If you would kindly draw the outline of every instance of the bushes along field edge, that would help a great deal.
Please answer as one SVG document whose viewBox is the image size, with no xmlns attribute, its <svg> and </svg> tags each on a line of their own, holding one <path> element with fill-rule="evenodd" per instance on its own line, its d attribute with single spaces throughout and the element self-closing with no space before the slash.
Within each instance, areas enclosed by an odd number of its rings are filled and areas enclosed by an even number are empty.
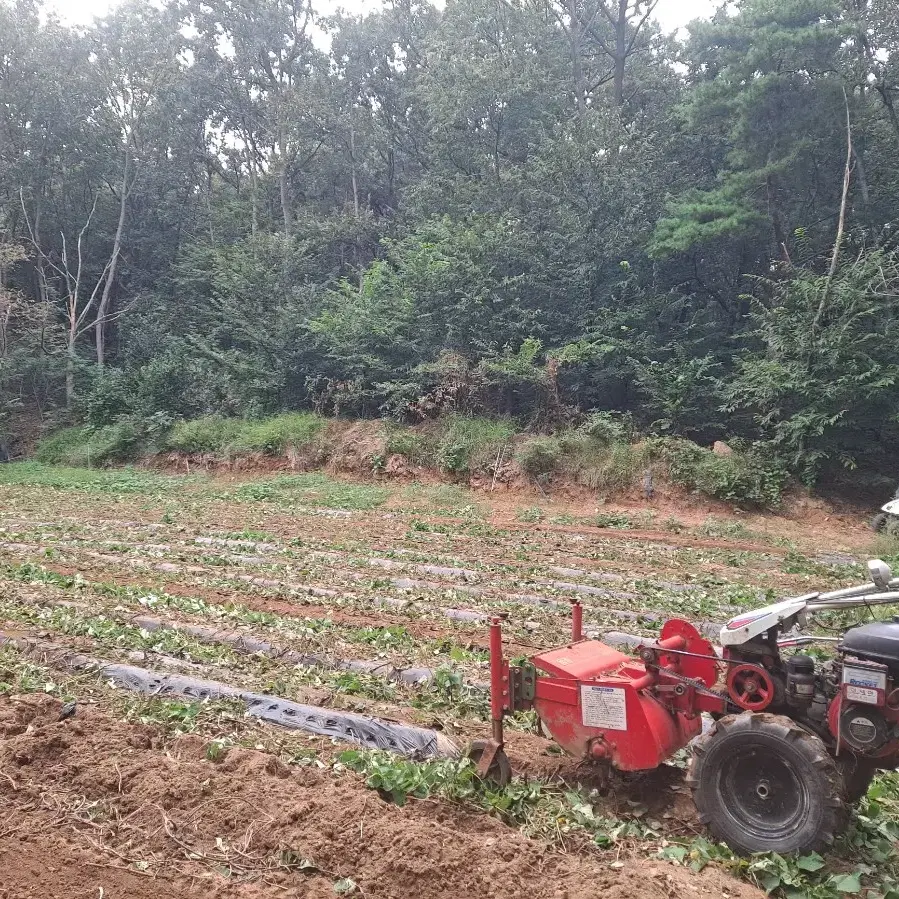
<svg viewBox="0 0 899 899">
<path fill-rule="evenodd" d="M 83 425 L 62 429 L 42 439 L 34 455 L 42 463 L 86 467 L 99 467 L 132 462 L 170 452 L 224 464 L 252 456 L 288 459 L 293 467 L 315 468 L 328 463 L 354 471 L 366 466 L 374 473 L 385 472 L 391 459 L 401 460 L 391 471 L 432 468 L 451 478 L 486 476 L 508 480 L 523 476 L 544 487 L 552 483 L 571 482 L 607 496 L 639 488 L 650 498 L 657 484 L 666 481 L 688 491 L 733 504 L 772 509 L 779 505 L 788 479 L 786 468 L 751 446 L 724 456 L 686 440 L 671 438 L 637 439 L 626 420 L 604 415 L 591 417 L 582 425 L 546 437 L 519 432 L 511 419 L 487 419 L 454 414 L 426 424 L 410 427 L 384 421 L 372 426 L 377 433 L 376 446 L 353 446 L 357 424 L 301 411 L 253 421 L 215 416 L 179 421 L 163 428 L 128 419 L 100 427 Z"/>
</svg>

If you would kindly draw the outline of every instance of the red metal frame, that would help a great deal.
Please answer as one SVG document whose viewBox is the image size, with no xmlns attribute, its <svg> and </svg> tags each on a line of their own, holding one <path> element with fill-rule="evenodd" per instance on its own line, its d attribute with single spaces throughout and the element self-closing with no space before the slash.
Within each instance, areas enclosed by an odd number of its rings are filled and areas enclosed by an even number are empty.
<svg viewBox="0 0 899 899">
<path fill-rule="evenodd" d="M 493 739 L 502 747 L 503 741 L 503 732 L 502 725 L 504 714 L 509 708 L 508 698 L 509 672 L 503 654 L 502 625 L 500 618 L 495 617 L 491 620 L 490 633 L 490 663 L 491 685 L 491 717 L 493 725 L 492 732 Z"/>
<path fill-rule="evenodd" d="M 477 769 L 484 776 L 504 744 L 503 720 L 506 713 L 522 708 L 535 708 L 542 723 L 557 742 L 572 755 L 606 762 L 626 771 L 653 769 L 700 733 L 702 711 L 724 713 L 727 699 L 698 690 L 694 680 L 710 688 L 718 678 L 719 660 L 712 646 L 688 622 L 674 619 L 666 623 L 658 641 L 641 647 L 639 660 L 583 635 L 583 608 L 580 601 L 572 601 L 572 644 L 535 655 L 529 662 L 538 669 L 533 699 L 517 697 L 513 684 L 522 678 L 519 669 L 511 668 L 503 656 L 502 626 L 500 617 L 490 619 L 491 736 Z"/>
<path fill-rule="evenodd" d="M 576 643 L 583 640 L 583 607 L 579 599 L 572 602 L 572 642 Z"/>
</svg>

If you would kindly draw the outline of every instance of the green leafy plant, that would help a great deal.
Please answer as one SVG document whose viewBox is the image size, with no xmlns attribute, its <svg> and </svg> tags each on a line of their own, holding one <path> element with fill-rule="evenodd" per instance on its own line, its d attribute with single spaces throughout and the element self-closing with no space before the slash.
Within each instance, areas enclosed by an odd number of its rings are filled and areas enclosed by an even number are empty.
<svg viewBox="0 0 899 899">
<path fill-rule="evenodd" d="M 516 518 L 520 521 L 531 523 L 535 523 L 543 520 L 546 516 L 544 510 L 538 507 L 523 507 L 516 510 Z"/>
<path fill-rule="evenodd" d="M 507 447 L 514 433 L 512 422 L 469 417 L 453 414 L 445 420 L 438 444 L 436 457 L 439 467 L 454 474 L 463 474 L 487 469 L 493 465 Z"/>
<path fill-rule="evenodd" d="M 315 413 L 288 413 L 282 415 L 257 421 L 243 422 L 233 435 L 225 443 L 224 448 L 228 453 L 237 455 L 258 452 L 273 456 L 282 456 L 289 450 L 300 451 L 312 447 L 326 425 L 326 420 Z"/>
<path fill-rule="evenodd" d="M 211 415 L 197 419 L 177 422 L 165 442 L 166 448 L 187 454 L 222 453 L 226 447 L 240 432 L 242 425 L 241 420 L 226 418 L 216 415 Z"/>
<path fill-rule="evenodd" d="M 37 461 L 47 464 L 59 464 L 78 467 L 100 467 L 132 460 L 139 454 L 142 435 L 135 423 L 129 420 L 123 420 L 116 423 L 95 428 L 90 426 L 67 428 L 40 441 L 35 452 Z"/>
<path fill-rule="evenodd" d="M 562 447 L 557 439 L 546 437 L 528 440 L 519 447 L 515 455 L 516 460 L 523 471 L 531 477 L 543 477 L 551 474 L 559 467 L 562 456 Z"/>
<path fill-rule="evenodd" d="M 722 456 L 684 440 L 664 440 L 657 443 L 654 448 L 665 462 L 672 482 L 720 500 L 764 508 L 778 508 L 787 479 L 787 471 L 781 462 L 752 451 Z"/>
</svg>

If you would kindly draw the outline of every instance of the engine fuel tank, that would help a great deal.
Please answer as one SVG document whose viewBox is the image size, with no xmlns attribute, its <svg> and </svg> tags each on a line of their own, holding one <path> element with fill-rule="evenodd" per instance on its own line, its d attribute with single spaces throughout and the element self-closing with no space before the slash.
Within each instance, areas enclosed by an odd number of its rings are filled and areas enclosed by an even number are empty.
<svg viewBox="0 0 899 899">
<path fill-rule="evenodd" d="M 848 630 L 844 636 L 839 648 L 844 653 L 860 658 L 885 664 L 892 669 L 899 669 L 899 621 L 895 617 L 892 621 L 874 622 Z"/>
</svg>

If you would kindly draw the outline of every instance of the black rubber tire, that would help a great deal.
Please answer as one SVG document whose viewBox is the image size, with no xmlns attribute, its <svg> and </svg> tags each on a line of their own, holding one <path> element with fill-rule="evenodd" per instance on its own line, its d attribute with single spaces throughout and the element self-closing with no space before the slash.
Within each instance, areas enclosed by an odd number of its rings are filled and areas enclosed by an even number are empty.
<svg viewBox="0 0 899 899">
<path fill-rule="evenodd" d="M 830 845 L 847 819 L 843 777 L 822 741 L 785 716 L 747 712 L 721 719 L 704 739 L 695 744 L 687 780 L 693 791 L 700 819 L 717 838 L 725 842 L 737 853 L 776 852 L 783 855 L 821 850 Z"/>
<path fill-rule="evenodd" d="M 883 532 L 886 528 L 889 516 L 885 513 L 882 512 L 877 514 L 871 519 L 870 524 L 871 529 L 878 533 Z"/>
<path fill-rule="evenodd" d="M 485 780 L 489 781 L 498 787 L 502 788 L 508 785 L 512 779 L 512 773 L 510 761 L 504 751 L 500 748 L 487 772 Z M 468 747 L 467 756 L 477 767 L 486 749 L 486 741 L 475 741 Z"/>
<path fill-rule="evenodd" d="M 842 755 L 836 762 L 843 778 L 844 797 L 849 804 L 856 804 L 865 796 L 872 781 L 878 770 L 876 766 L 870 761 L 865 759 L 859 759 L 850 755 Z"/>
</svg>

